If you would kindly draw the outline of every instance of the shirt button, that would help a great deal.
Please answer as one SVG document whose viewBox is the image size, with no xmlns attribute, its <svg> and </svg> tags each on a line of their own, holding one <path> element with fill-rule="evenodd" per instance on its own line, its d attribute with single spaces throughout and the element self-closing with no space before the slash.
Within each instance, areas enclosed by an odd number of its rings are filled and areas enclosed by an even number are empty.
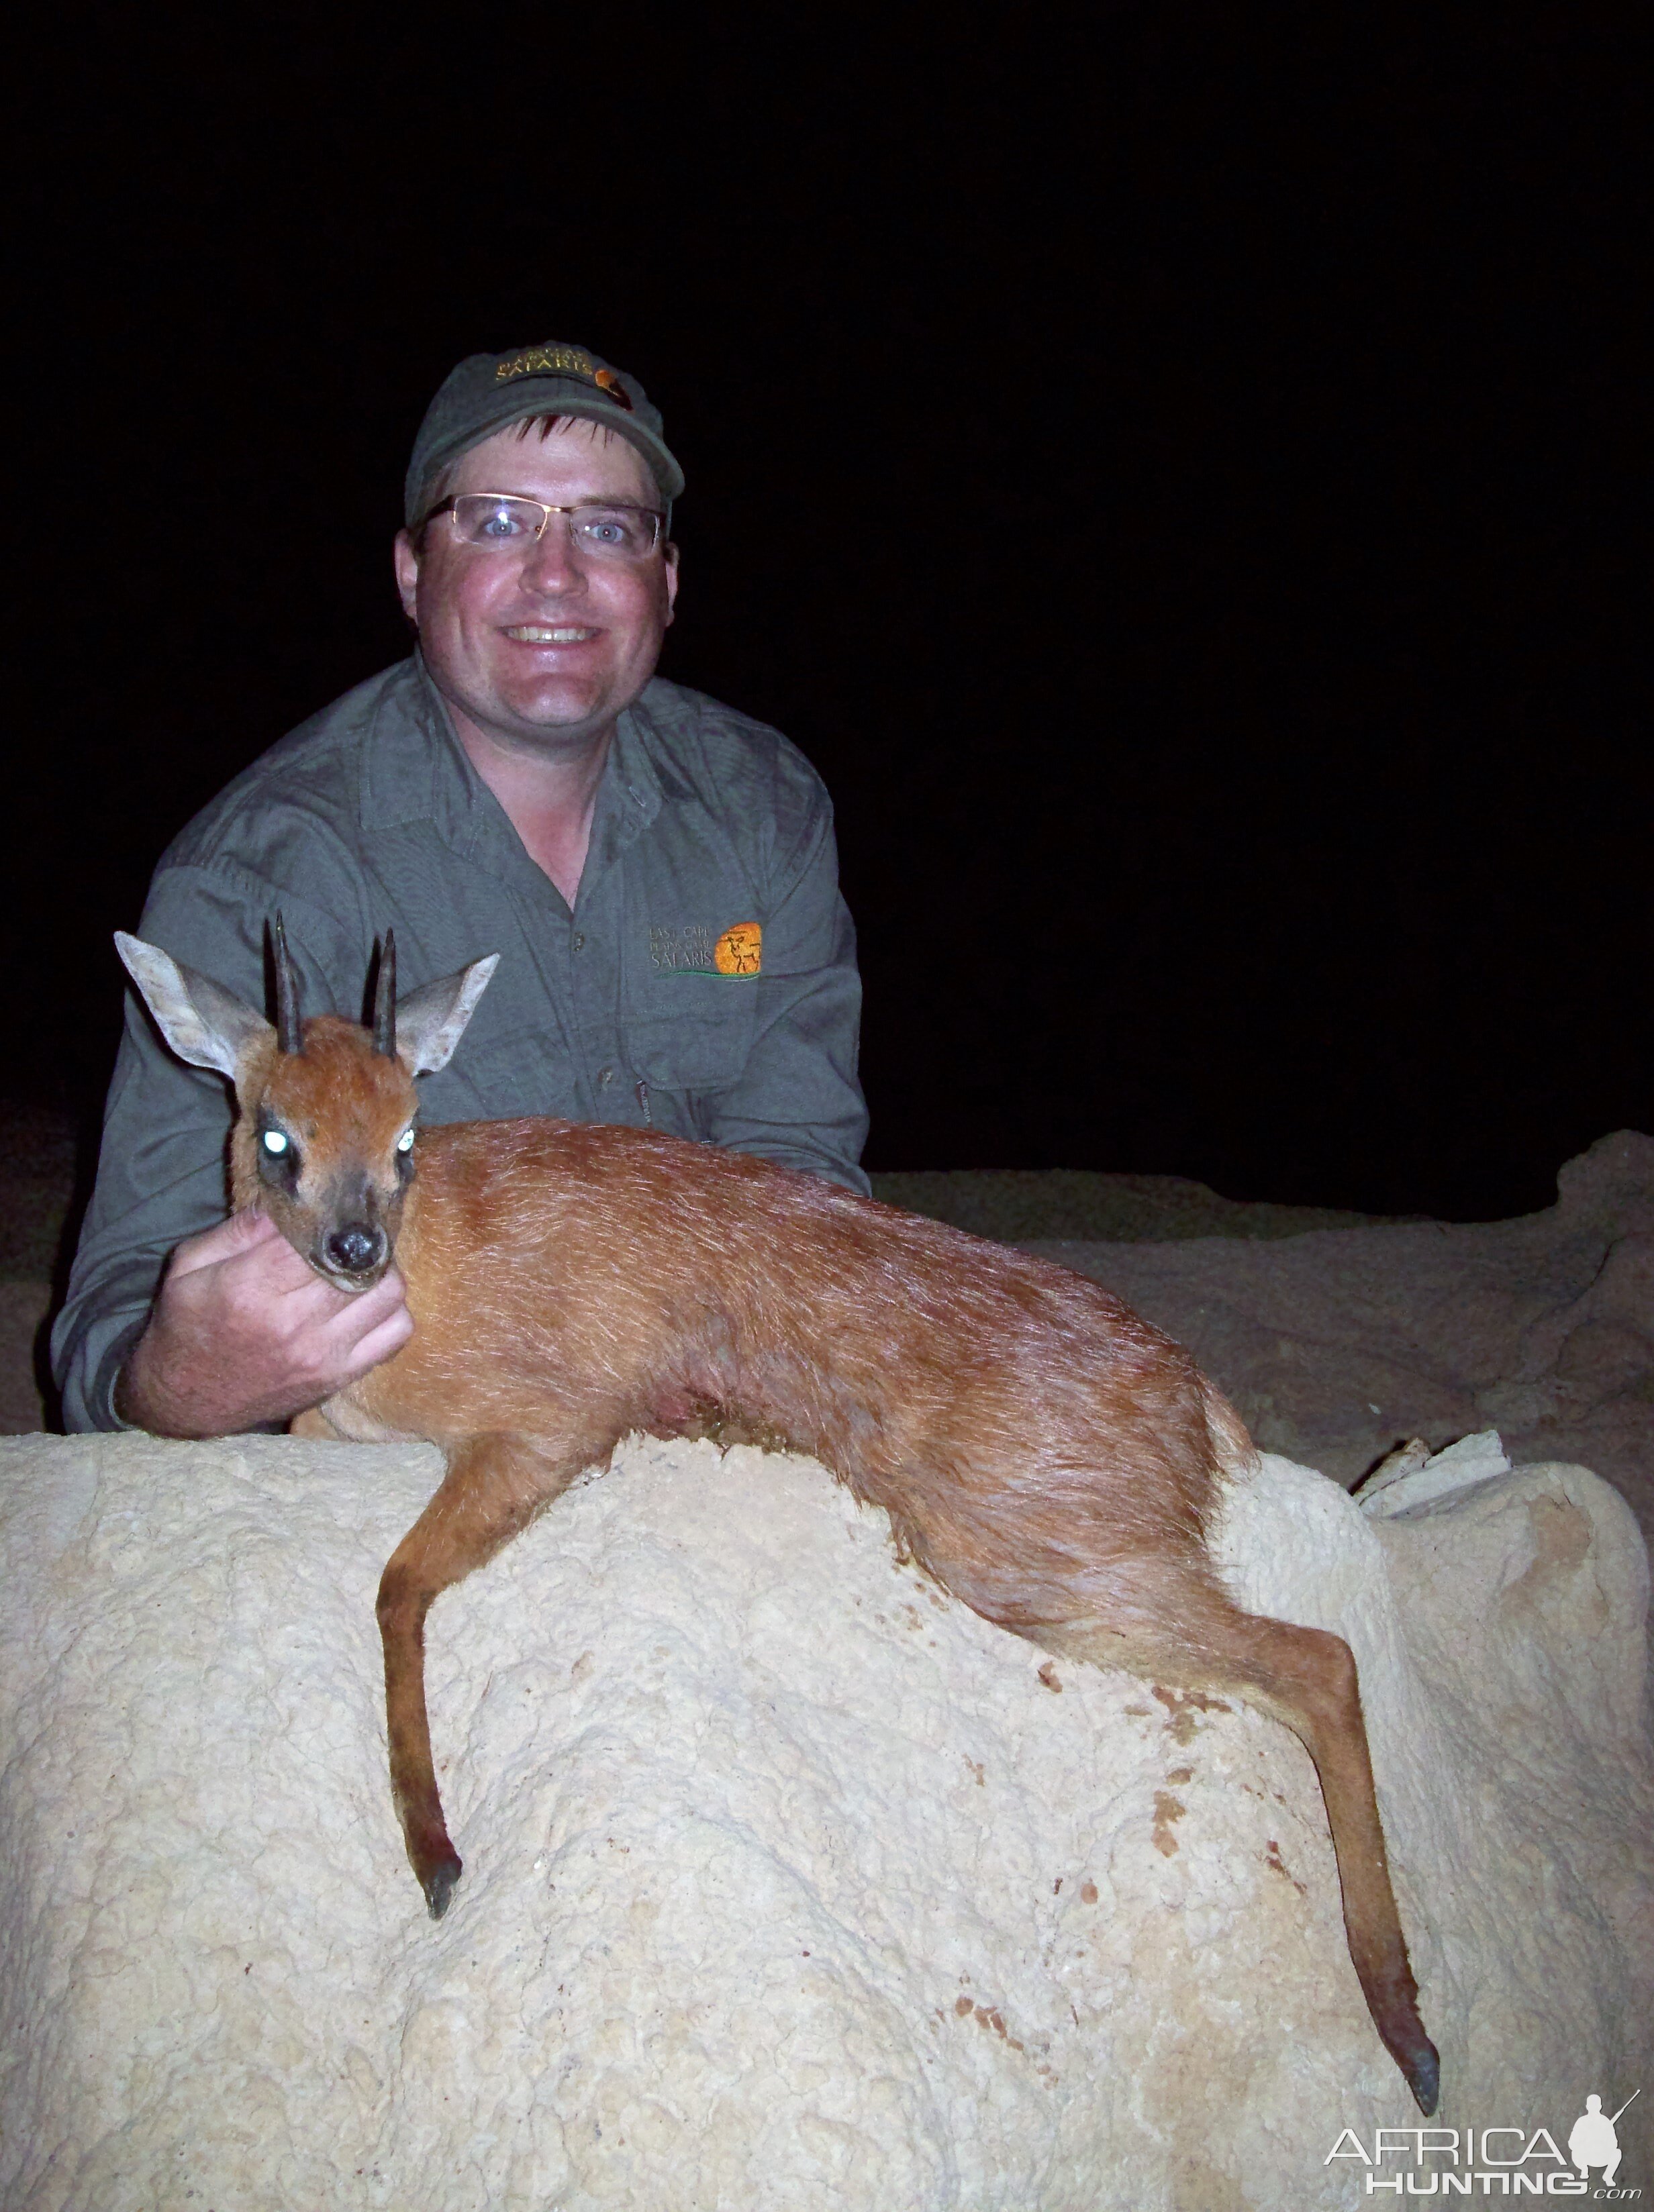
<svg viewBox="0 0 1654 2212">
<path fill-rule="evenodd" d="M 599 1085 L 606 1086 L 613 1082 L 615 1071 L 612 1066 L 606 1066 L 599 1071 L 597 1079 Z"/>
<path fill-rule="evenodd" d="M 572 937 L 572 950 L 577 953 L 582 951 L 586 941 L 583 934 L 577 933 Z"/>
</svg>

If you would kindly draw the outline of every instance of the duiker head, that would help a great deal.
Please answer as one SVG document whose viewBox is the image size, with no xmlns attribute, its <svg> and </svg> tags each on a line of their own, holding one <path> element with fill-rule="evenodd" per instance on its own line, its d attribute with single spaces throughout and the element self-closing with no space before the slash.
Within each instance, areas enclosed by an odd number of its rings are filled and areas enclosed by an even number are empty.
<svg viewBox="0 0 1654 2212">
<path fill-rule="evenodd" d="M 258 1204 L 314 1271 L 340 1289 L 358 1292 L 378 1282 L 391 1262 L 404 1196 L 414 1174 L 415 1076 L 442 1068 L 452 1055 L 498 962 L 493 954 L 396 1002 L 394 939 L 388 932 L 381 949 L 373 1030 L 327 1014 L 301 1021 L 298 981 L 278 914 L 274 932 L 277 1020 L 273 1025 L 219 984 L 136 937 L 117 932 L 116 947 L 171 1048 L 186 1063 L 218 1071 L 234 1082 L 240 1112 L 231 1143 L 232 1198 L 237 1210 Z"/>
</svg>

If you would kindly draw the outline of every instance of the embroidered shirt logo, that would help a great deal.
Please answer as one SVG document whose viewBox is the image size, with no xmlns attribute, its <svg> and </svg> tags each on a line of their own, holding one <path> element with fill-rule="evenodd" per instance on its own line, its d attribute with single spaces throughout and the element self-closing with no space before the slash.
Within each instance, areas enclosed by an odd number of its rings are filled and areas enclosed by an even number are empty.
<svg viewBox="0 0 1654 2212">
<path fill-rule="evenodd" d="M 760 971 L 762 951 L 762 928 L 757 921 L 732 925 L 721 934 L 713 951 L 717 972 L 732 975 L 756 975 Z"/>
<path fill-rule="evenodd" d="M 678 927 L 650 926 L 648 933 L 650 964 L 658 972 L 671 974 L 700 974 L 735 977 L 756 975 L 762 971 L 762 925 L 754 921 L 733 924 L 718 933 L 708 925 L 692 924 Z"/>
</svg>

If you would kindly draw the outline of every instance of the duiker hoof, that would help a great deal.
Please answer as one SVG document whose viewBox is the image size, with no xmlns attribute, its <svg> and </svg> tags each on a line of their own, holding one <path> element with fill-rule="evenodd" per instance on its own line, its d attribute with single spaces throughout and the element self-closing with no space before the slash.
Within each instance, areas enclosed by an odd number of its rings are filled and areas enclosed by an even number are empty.
<svg viewBox="0 0 1654 2212">
<path fill-rule="evenodd" d="M 1436 2047 L 1426 2039 L 1419 2051 L 1401 2060 L 1402 2069 L 1421 2112 L 1427 2117 L 1433 2115 L 1438 2101 L 1439 2087 L 1439 2058 Z"/>
<path fill-rule="evenodd" d="M 441 1863 L 422 1879 L 421 1883 L 431 1919 L 439 1920 L 444 1916 L 462 1871 L 462 1863 L 457 1856 Z"/>
</svg>

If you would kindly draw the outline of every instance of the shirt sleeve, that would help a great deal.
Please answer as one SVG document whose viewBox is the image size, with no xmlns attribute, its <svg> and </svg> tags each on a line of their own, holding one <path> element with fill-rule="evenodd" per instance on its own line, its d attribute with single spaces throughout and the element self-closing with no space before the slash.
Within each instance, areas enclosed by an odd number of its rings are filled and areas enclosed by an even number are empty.
<svg viewBox="0 0 1654 2212">
<path fill-rule="evenodd" d="M 233 1115 L 229 1086 L 222 1076 L 181 1064 L 166 1048 L 137 993 L 129 987 L 124 1032 L 107 1100 L 96 1182 L 81 1235 L 64 1305 L 52 1332 L 52 1359 L 70 1431 L 118 1429 L 112 1396 L 121 1364 L 144 1323 L 167 1255 L 174 1244 L 223 1220 L 228 1208 L 227 1145 Z M 339 920 L 237 866 L 163 868 L 153 885 L 137 933 L 222 983 L 254 1008 L 265 1006 L 265 933 L 270 914 L 282 906 L 310 1012 L 324 1010 L 334 1001 L 323 959 L 346 960 Z"/>
<path fill-rule="evenodd" d="M 706 1134 L 713 1142 L 823 1176 L 865 1196 L 871 1186 L 859 1163 L 869 1119 L 857 1076 L 861 995 L 853 922 L 839 890 L 831 811 L 824 793 L 772 902 L 763 929 L 756 1034 L 739 1079 L 704 1101 Z"/>
</svg>

